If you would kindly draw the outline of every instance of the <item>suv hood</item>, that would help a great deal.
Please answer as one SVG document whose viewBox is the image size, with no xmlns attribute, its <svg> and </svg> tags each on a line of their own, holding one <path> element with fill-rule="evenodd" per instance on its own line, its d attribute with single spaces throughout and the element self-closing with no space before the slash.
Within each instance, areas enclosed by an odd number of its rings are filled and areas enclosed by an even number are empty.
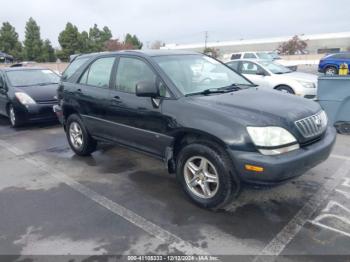
<svg viewBox="0 0 350 262">
<path fill-rule="evenodd" d="M 261 90 L 258 88 L 250 88 L 234 92 L 222 94 L 216 94 L 205 96 L 196 96 L 190 97 L 189 103 L 193 103 L 212 111 L 216 111 L 217 113 L 226 115 L 230 119 L 244 126 L 278 126 L 286 128 L 288 130 L 301 140 L 304 140 L 298 132 L 294 123 L 296 121 L 315 114 L 322 110 L 321 109 L 320 105 L 315 102 L 299 97 L 293 95 L 287 94 L 273 90 L 269 91 Z"/>
</svg>

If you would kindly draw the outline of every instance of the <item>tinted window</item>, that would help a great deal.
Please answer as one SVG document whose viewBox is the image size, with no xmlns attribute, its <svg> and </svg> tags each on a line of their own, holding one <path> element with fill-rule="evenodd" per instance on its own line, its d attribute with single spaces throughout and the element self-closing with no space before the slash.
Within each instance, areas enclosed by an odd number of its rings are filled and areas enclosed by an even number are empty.
<svg viewBox="0 0 350 262">
<path fill-rule="evenodd" d="M 255 74 L 260 70 L 264 70 L 261 67 L 254 63 L 245 61 L 246 62 L 242 62 L 241 71 L 242 74 Z"/>
<path fill-rule="evenodd" d="M 238 71 L 239 63 L 240 62 L 237 61 L 233 62 L 228 62 L 227 65 L 233 69 L 237 71 Z"/>
<path fill-rule="evenodd" d="M 241 54 L 232 54 L 231 59 L 232 60 L 240 59 L 241 58 Z"/>
<path fill-rule="evenodd" d="M 110 77 L 112 69 L 115 59 L 114 57 L 108 57 L 104 58 L 101 58 L 93 62 L 90 66 L 88 70 L 86 70 L 82 77 L 81 76 L 80 83 L 81 83 L 89 85 L 94 86 L 105 88 L 109 88 Z"/>
<path fill-rule="evenodd" d="M 87 58 L 78 58 L 73 61 L 67 68 L 63 73 L 62 77 L 67 79 L 69 78 L 83 65 L 89 58 L 85 57 Z"/>
<path fill-rule="evenodd" d="M 46 69 L 29 69 L 25 70 L 20 70 L 8 71 L 6 74 L 12 86 L 18 87 L 31 86 L 49 84 L 56 84 L 58 83 L 60 78 L 57 74 L 50 70 Z"/>
<path fill-rule="evenodd" d="M 156 75 L 149 66 L 149 65 L 142 61 L 138 59 L 121 57 L 119 61 L 118 66 L 116 80 L 116 89 L 123 92 L 135 93 L 136 85 L 139 81 L 149 81 L 156 82 Z"/>
<path fill-rule="evenodd" d="M 253 59 L 257 58 L 254 53 L 245 53 L 243 58 L 248 59 Z"/>
</svg>

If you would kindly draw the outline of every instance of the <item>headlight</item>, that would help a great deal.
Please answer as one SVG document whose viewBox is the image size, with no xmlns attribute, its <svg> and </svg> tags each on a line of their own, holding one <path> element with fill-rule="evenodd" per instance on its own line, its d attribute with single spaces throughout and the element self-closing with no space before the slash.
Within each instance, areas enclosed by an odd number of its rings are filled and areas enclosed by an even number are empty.
<svg viewBox="0 0 350 262">
<path fill-rule="evenodd" d="M 303 87 L 308 88 L 316 88 L 316 85 L 312 82 L 298 81 Z"/>
<path fill-rule="evenodd" d="M 259 150 L 262 154 L 267 155 L 274 155 L 289 152 L 300 148 L 295 137 L 289 132 L 285 128 L 270 126 L 272 127 L 247 127 L 247 130 L 253 142 L 257 147 L 261 147 Z"/>
<path fill-rule="evenodd" d="M 15 94 L 16 98 L 20 101 L 21 104 L 25 105 L 36 104 L 36 103 L 30 96 L 25 93 L 21 92 L 16 92 Z"/>
</svg>

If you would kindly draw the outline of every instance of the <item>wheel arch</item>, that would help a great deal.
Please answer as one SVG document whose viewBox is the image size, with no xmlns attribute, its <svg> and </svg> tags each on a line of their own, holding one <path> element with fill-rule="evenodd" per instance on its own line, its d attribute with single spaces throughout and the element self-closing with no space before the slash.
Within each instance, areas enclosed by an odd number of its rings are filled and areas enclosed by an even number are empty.
<svg viewBox="0 0 350 262">
<path fill-rule="evenodd" d="M 64 124 L 63 124 L 65 128 L 66 122 L 66 121 L 70 115 L 74 114 L 78 114 L 78 112 L 73 106 L 69 105 L 64 105 L 63 104 L 62 109 L 64 120 Z"/>
<path fill-rule="evenodd" d="M 169 173 L 174 173 L 176 165 L 177 157 L 182 148 L 187 145 L 195 142 L 200 141 L 213 149 L 217 149 L 218 145 L 221 149 L 226 151 L 227 146 L 224 141 L 223 141 L 216 136 L 199 130 L 193 129 L 186 129 L 182 130 L 178 130 L 174 136 L 174 140 L 173 140 L 170 152 L 167 153 L 166 159 Z"/>
<path fill-rule="evenodd" d="M 296 93 L 295 89 L 291 86 L 288 84 L 279 84 L 275 86 L 274 89 L 274 90 L 278 90 L 279 87 L 287 87 L 293 90 L 294 93 Z"/>
</svg>

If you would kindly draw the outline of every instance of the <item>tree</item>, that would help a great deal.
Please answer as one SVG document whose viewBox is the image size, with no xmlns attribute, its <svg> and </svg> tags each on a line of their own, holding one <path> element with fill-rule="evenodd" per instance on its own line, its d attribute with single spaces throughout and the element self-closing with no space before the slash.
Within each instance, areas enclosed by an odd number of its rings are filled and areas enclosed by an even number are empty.
<svg viewBox="0 0 350 262">
<path fill-rule="evenodd" d="M 143 43 L 138 39 L 136 35 L 132 35 L 128 33 L 129 34 L 126 34 L 124 42 L 125 44 L 130 45 L 134 48 L 132 49 L 142 49 Z"/>
<path fill-rule="evenodd" d="M 110 40 L 112 38 L 112 34 L 110 29 L 106 26 L 101 31 L 95 23 L 94 26 L 89 30 L 90 50 L 92 52 L 98 52 L 102 51 L 106 41 Z"/>
<path fill-rule="evenodd" d="M 306 41 L 301 40 L 297 35 L 288 41 L 281 44 L 278 49 L 279 53 L 285 55 L 290 55 L 301 54 L 305 53 L 306 47 L 307 49 L 307 45 Z"/>
<path fill-rule="evenodd" d="M 163 46 L 166 45 L 161 41 L 158 40 L 154 41 L 151 45 L 151 49 L 159 49 Z"/>
<path fill-rule="evenodd" d="M 51 44 L 50 40 L 46 39 L 44 42 L 42 49 L 42 58 L 41 60 L 45 62 L 55 62 L 57 58 L 55 52 L 55 51 Z"/>
<path fill-rule="evenodd" d="M 61 47 L 61 49 L 57 54 L 57 55 L 60 59 L 65 61 L 69 60 L 70 55 L 77 54 L 81 52 L 81 50 L 87 47 L 82 47 L 82 38 L 79 32 L 77 27 L 72 24 L 72 23 L 68 22 L 66 25 L 65 29 L 59 34 L 58 40 Z M 86 45 L 86 43 L 83 44 Z"/>
<path fill-rule="evenodd" d="M 91 52 L 91 45 L 89 37 L 89 34 L 85 31 L 84 31 L 79 35 L 80 41 L 79 39 L 80 45 L 80 51 L 83 53 L 87 53 Z"/>
<path fill-rule="evenodd" d="M 203 52 L 203 53 L 212 57 L 217 58 L 219 55 L 219 50 L 214 48 L 206 47 Z"/>
<path fill-rule="evenodd" d="M 40 35 L 40 28 L 37 24 L 35 20 L 31 17 L 26 24 L 25 30 L 24 51 L 24 56 L 26 60 L 33 61 L 40 61 L 41 57 L 42 48 L 43 42 Z"/>
<path fill-rule="evenodd" d="M 111 39 L 107 41 L 106 41 L 104 46 L 104 50 L 107 51 L 114 51 L 125 50 L 134 49 L 134 48 L 131 44 L 127 44 L 123 42 L 120 42 L 119 39 Z"/>
<path fill-rule="evenodd" d="M 4 22 L 1 27 L 0 30 L 0 50 L 15 57 L 15 58 L 20 59 L 22 58 L 22 45 L 20 41 L 19 43 L 18 37 L 18 33 L 16 32 L 14 27 L 8 22 Z"/>
</svg>

